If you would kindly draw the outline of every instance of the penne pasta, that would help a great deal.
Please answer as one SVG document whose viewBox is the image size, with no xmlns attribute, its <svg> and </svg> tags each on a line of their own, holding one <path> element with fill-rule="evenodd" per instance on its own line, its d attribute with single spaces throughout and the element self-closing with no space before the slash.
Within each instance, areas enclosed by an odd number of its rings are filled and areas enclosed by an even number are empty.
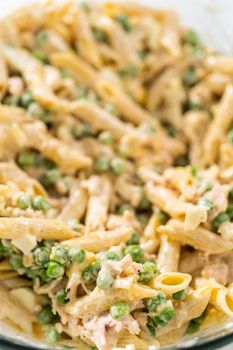
<svg viewBox="0 0 233 350">
<path fill-rule="evenodd" d="M 67 308 L 68 312 L 75 316 L 81 317 L 85 315 L 91 315 L 95 314 L 96 310 L 96 305 L 98 309 L 98 312 L 102 312 L 108 309 L 111 305 L 113 303 L 121 300 L 132 301 L 151 297 L 156 296 L 157 292 L 151 288 L 141 285 L 137 284 L 133 284 L 128 290 L 122 289 L 114 290 L 107 292 L 101 291 L 96 289 L 91 293 L 87 296 L 82 298 L 78 301 L 70 305 L 67 305 L 66 310 Z"/>
<path fill-rule="evenodd" d="M 209 302 L 212 289 L 212 286 L 208 284 L 190 293 L 186 301 L 176 309 L 176 317 L 165 327 L 159 329 L 158 335 L 161 336 L 166 334 L 169 332 L 178 328 L 189 321 L 200 316 L 205 310 Z M 188 312 L 184 312 L 184 308 L 186 311 Z"/>
<path fill-rule="evenodd" d="M 176 240 L 182 244 L 187 244 L 192 246 L 196 249 L 206 252 L 210 254 L 216 254 L 231 250 L 232 248 L 231 243 L 223 239 L 212 232 L 202 227 L 197 228 L 196 230 L 192 231 L 185 230 L 184 222 L 177 220 L 169 220 L 168 225 L 162 226 L 158 229 L 158 233 L 167 235 L 172 239 Z"/>
<path fill-rule="evenodd" d="M 86 122 L 90 123 L 95 129 L 100 130 L 106 129 L 108 131 L 112 134 L 114 138 L 119 139 L 129 131 L 132 129 L 129 126 L 122 122 L 112 115 L 96 105 L 88 101 L 78 101 L 74 106 L 74 113 Z"/>
<path fill-rule="evenodd" d="M 203 146 L 203 164 L 208 165 L 216 160 L 219 153 L 219 148 L 220 134 L 224 134 L 230 126 L 232 122 L 233 117 L 232 113 L 233 99 L 233 88 L 230 84 L 229 86 L 227 86 L 223 95 L 222 99 L 217 107 L 216 116 L 213 123 L 208 128 Z M 224 116 L 224 119 L 221 117 Z"/>
<path fill-rule="evenodd" d="M 66 225 L 61 222 L 54 220 L 31 219 L 22 217 L 18 218 L 0 218 L 0 239 L 8 239 L 13 240 L 18 238 L 22 235 L 22 231 L 25 234 L 35 236 L 39 242 L 42 239 L 54 240 L 53 239 L 61 240 L 73 238 L 76 236 L 75 232 L 67 227 Z"/>
<path fill-rule="evenodd" d="M 168 272 L 166 273 L 162 273 L 154 280 L 153 284 L 155 288 L 161 290 L 167 295 L 171 295 L 187 288 L 189 285 L 191 281 L 191 276 L 188 274 L 181 273 L 175 272 Z"/>
<path fill-rule="evenodd" d="M 143 231 L 141 239 L 142 241 L 142 243 L 141 243 L 145 251 L 149 253 L 154 253 L 157 249 L 158 248 L 160 243 L 159 238 L 157 234 L 157 229 L 160 225 L 160 220 L 158 216 L 154 214 L 153 214 L 149 220 Z"/>
<path fill-rule="evenodd" d="M 105 225 L 107 218 L 108 211 L 110 206 L 110 201 L 112 190 L 112 185 L 110 181 L 107 177 L 103 176 L 102 177 L 92 176 L 88 181 L 87 186 L 89 194 L 89 198 L 87 206 L 87 211 L 85 221 L 87 232 L 95 230 L 100 229 Z"/>
<path fill-rule="evenodd" d="M 62 170 L 66 173 L 74 173 L 78 169 L 88 167 L 90 166 L 92 162 L 91 159 L 79 153 L 78 150 L 70 150 L 69 146 L 55 138 L 52 137 L 43 130 L 41 123 L 33 123 L 24 126 L 24 130 L 27 137 L 32 137 L 32 147 L 37 149 L 46 157 L 52 160 L 60 166 Z"/>
<path fill-rule="evenodd" d="M 8 82 L 7 83 L 8 77 L 8 73 L 7 66 L 5 61 L 1 56 L 0 61 L 0 101 L 1 101 L 6 91 Z"/>
<path fill-rule="evenodd" d="M 10 297 L 6 290 L 3 289 L 5 288 L 0 287 L 0 293 L 2 304 L 0 315 L 0 319 L 6 319 L 10 320 L 13 324 L 17 326 L 25 332 L 29 334 L 32 332 L 32 328 L 33 318 L 30 314 L 25 308 L 20 305 L 16 303 L 14 299 Z"/>
<path fill-rule="evenodd" d="M 167 235 L 161 235 L 160 240 L 161 241 L 159 250 L 158 255 L 157 262 L 159 270 L 163 273 L 168 272 L 174 272 L 178 271 L 178 267 L 181 247 L 179 242 L 170 240 Z"/>
<path fill-rule="evenodd" d="M 87 194 L 85 190 L 81 187 L 79 183 L 74 183 L 71 188 L 71 191 L 70 196 L 66 204 L 63 208 L 58 218 L 66 222 L 71 219 L 76 219 L 79 221 L 83 216 L 86 210 L 87 204 Z"/>
<path fill-rule="evenodd" d="M 23 191 L 27 191 L 28 190 L 37 195 L 42 195 L 46 197 L 47 197 L 47 194 L 45 190 L 38 181 L 35 180 L 30 177 L 23 171 L 13 163 L 7 163 L 1 162 L 0 165 L 0 182 L 4 184 L 5 184 L 9 181 L 16 183 L 19 188 Z"/>
<path fill-rule="evenodd" d="M 97 80 L 96 88 L 101 97 L 107 101 L 108 103 L 112 103 L 119 111 L 126 120 L 136 125 L 143 123 L 148 123 L 153 122 L 153 120 L 148 112 L 147 112 L 141 107 L 137 104 L 128 96 L 121 91 L 122 90 L 112 83 L 106 80 Z"/>
<path fill-rule="evenodd" d="M 132 233 L 132 229 L 125 227 L 127 228 L 122 228 L 109 231 L 100 231 L 94 232 L 86 236 L 63 241 L 62 244 L 63 245 L 67 247 L 82 247 L 82 248 L 92 252 L 97 252 L 97 251 L 110 248 L 111 246 L 120 244 L 121 242 L 125 242 L 131 237 Z"/>
<path fill-rule="evenodd" d="M 77 80 L 77 81 L 85 86 L 93 86 L 96 76 L 95 70 L 84 61 L 72 52 L 70 51 L 68 52 L 57 52 L 50 55 L 50 59 L 54 66 L 58 67 L 59 68 L 66 68 L 71 70 L 74 75 L 75 80 Z"/>
<path fill-rule="evenodd" d="M 212 327 L 226 324 L 233 318 L 233 192 L 232 188 L 233 176 L 233 112 L 232 59 L 205 47 L 197 33 L 181 26 L 175 13 L 169 10 L 158 10 L 130 2 L 60 1 L 48 0 L 26 6 L 0 21 L 0 307 L 0 320 L 21 339 L 26 337 L 42 346 L 69 347 L 85 350 L 152 350 L 196 343 L 200 333 L 192 335 L 186 340 L 186 333 L 200 330 L 212 334 Z"/>
<path fill-rule="evenodd" d="M 95 41 L 90 27 L 88 21 L 85 11 L 82 7 L 79 7 L 76 12 L 75 15 L 73 25 L 73 32 L 77 49 L 78 50 L 81 57 L 86 61 L 95 66 L 99 69 L 102 65 L 101 58 L 98 46 Z"/>
</svg>

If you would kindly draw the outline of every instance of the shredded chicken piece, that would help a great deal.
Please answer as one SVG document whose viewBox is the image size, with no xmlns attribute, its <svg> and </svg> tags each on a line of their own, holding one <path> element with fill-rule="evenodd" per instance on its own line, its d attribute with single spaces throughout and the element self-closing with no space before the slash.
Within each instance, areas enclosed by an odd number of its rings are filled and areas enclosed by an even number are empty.
<svg viewBox="0 0 233 350">
<path fill-rule="evenodd" d="M 113 320 L 109 313 L 106 313 L 101 316 L 95 316 L 90 322 L 84 323 L 84 327 L 83 334 L 93 341 L 97 345 L 99 349 L 104 350 L 111 350 L 116 344 L 117 339 L 118 339 L 117 335 L 121 330 L 126 329 L 132 334 L 139 334 L 140 330 L 138 323 L 131 315 L 124 317 L 119 320 Z"/>
</svg>

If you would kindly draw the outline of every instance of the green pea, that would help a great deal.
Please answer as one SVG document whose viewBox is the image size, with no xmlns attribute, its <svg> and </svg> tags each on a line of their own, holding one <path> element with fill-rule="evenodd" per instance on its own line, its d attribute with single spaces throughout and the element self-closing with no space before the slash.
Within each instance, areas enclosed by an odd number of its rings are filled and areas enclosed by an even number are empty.
<svg viewBox="0 0 233 350">
<path fill-rule="evenodd" d="M 13 248 L 10 240 L 6 239 L 2 239 L 0 243 L 0 256 L 7 257 L 9 257 L 13 252 Z"/>
<path fill-rule="evenodd" d="M 69 301 L 68 298 L 67 292 L 63 290 L 62 290 L 58 292 L 57 291 L 56 297 L 56 301 L 60 304 L 65 304 Z"/>
<path fill-rule="evenodd" d="M 48 277 L 54 279 L 54 278 L 58 278 L 63 276 L 65 272 L 65 270 L 64 266 L 59 263 L 58 263 L 54 261 L 50 261 L 48 264 L 48 266 L 46 272 Z"/>
<path fill-rule="evenodd" d="M 108 159 L 105 157 L 98 157 L 100 158 L 96 158 L 94 164 L 94 169 L 98 172 L 102 173 L 104 172 L 108 172 L 110 169 L 110 164 L 109 159 Z"/>
<path fill-rule="evenodd" d="M 85 260 L 86 256 L 86 252 L 81 248 L 76 247 L 78 248 L 73 248 L 69 250 L 69 257 L 72 262 L 82 263 Z"/>
<path fill-rule="evenodd" d="M 44 111 L 40 105 L 36 102 L 32 102 L 28 107 L 28 109 L 27 109 L 29 113 L 38 118 L 41 118 L 42 114 L 43 116 Z"/>
<path fill-rule="evenodd" d="M 48 159 L 44 157 L 40 154 L 34 152 L 35 156 L 34 166 L 40 168 L 52 169 L 56 167 L 55 166 L 54 162 L 49 159 Z"/>
<path fill-rule="evenodd" d="M 65 68 L 61 68 L 60 71 L 60 73 L 62 77 L 62 78 L 66 79 L 64 78 L 69 78 L 71 75 L 70 71 L 68 70 L 70 69 Z"/>
<path fill-rule="evenodd" d="M 203 198 L 202 198 L 198 201 L 198 205 L 203 207 L 207 207 L 208 208 L 208 212 L 210 212 L 214 209 L 214 205 L 213 201 Z"/>
<path fill-rule="evenodd" d="M 34 261 L 37 266 L 45 266 L 50 260 L 50 250 L 48 248 L 44 247 L 38 247 L 33 253 Z"/>
<path fill-rule="evenodd" d="M 194 46 L 198 45 L 199 43 L 199 38 L 197 34 L 197 33 L 192 30 L 189 30 L 184 37 L 184 43 Z"/>
<path fill-rule="evenodd" d="M 59 341 L 61 338 L 60 334 L 58 332 L 54 326 L 53 326 L 49 327 L 49 328 L 47 332 L 47 337 L 46 337 L 48 342 L 52 344 L 53 344 Z"/>
<path fill-rule="evenodd" d="M 174 166 L 177 167 L 181 167 L 179 166 L 183 167 L 187 166 L 189 163 L 188 155 L 186 154 L 184 155 L 183 155 L 176 157 L 175 161 L 174 162 Z"/>
<path fill-rule="evenodd" d="M 139 210 L 144 210 L 142 211 L 150 210 L 151 206 L 151 202 L 148 199 L 145 193 L 142 193 L 142 194 L 138 207 Z"/>
<path fill-rule="evenodd" d="M 134 78 L 137 76 L 138 72 L 137 68 L 133 65 L 128 65 L 128 66 L 119 70 L 118 71 L 119 76 L 123 79 Z"/>
<path fill-rule="evenodd" d="M 138 53 L 139 56 L 142 61 L 144 61 L 150 52 L 151 51 L 147 48 L 143 48 L 145 49 L 140 50 Z"/>
<path fill-rule="evenodd" d="M 37 277 L 39 277 L 40 271 L 41 269 L 36 268 L 32 267 L 34 268 L 26 268 L 25 274 L 29 279 L 33 279 L 33 280 Z"/>
<path fill-rule="evenodd" d="M 208 311 L 207 313 L 207 309 L 205 309 L 205 311 L 199 316 L 193 319 L 192 318 L 192 322 L 194 322 L 200 324 L 201 324 L 207 315 Z"/>
<path fill-rule="evenodd" d="M 12 247 L 11 240 L 9 239 L 3 239 L 1 240 L 4 247 L 8 249 L 11 249 Z"/>
<path fill-rule="evenodd" d="M 12 250 L 5 247 L 2 243 L 1 241 L 0 243 L 0 255 L 1 259 L 3 257 L 9 257 L 12 252 Z"/>
<path fill-rule="evenodd" d="M 99 274 L 98 275 L 96 283 L 98 288 L 103 290 L 107 290 L 111 288 L 113 286 L 114 280 L 114 279 L 111 272 L 110 271 L 106 271 L 100 270 Z"/>
<path fill-rule="evenodd" d="M 87 124 L 80 125 L 79 127 L 75 126 L 74 125 L 71 129 L 71 133 L 74 138 L 78 140 L 80 140 L 84 138 L 92 135 L 92 130 L 90 125 L 86 123 Z"/>
<path fill-rule="evenodd" d="M 156 213 L 158 216 L 160 220 L 161 225 L 165 225 L 168 221 L 170 218 L 170 216 L 168 214 L 161 210 L 158 210 Z"/>
<path fill-rule="evenodd" d="M 40 269 L 38 273 L 40 280 L 40 282 L 43 284 L 48 283 L 53 279 L 51 278 L 47 275 L 47 270 L 43 269 Z"/>
<path fill-rule="evenodd" d="M 46 31 L 42 31 L 38 32 L 38 33 L 36 37 L 36 41 L 37 39 L 38 44 L 42 45 L 46 43 L 47 42 L 49 37 L 49 33 Z"/>
<path fill-rule="evenodd" d="M 109 113 L 116 116 L 118 113 L 118 112 L 115 106 L 111 104 L 107 104 L 105 107 L 105 110 Z"/>
<path fill-rule="evenodd" d="M 34 165 L 35 161 L 35 154 L 30 151 L 24 151 L 20 153 L 17 159 L 17 163 L 18 163 L 20 167 L 25 168 Z"/>
<path fill-rule="evenodd" d="M 51 208 L 51 206 L 49 202 L 42 196 L 37 196 L 32 199 L 32 205 L 35 210 L 40 210 L 44 212 L 45 212 Z"/>
<path fill-rule="evenodd" d="M 183 72 L 182 79 L 185 86 L 190 87 L 194 85 L 196 84 L 194 83 L 196 83 L 198 79 L 197 78 L 196 69 L 194 67 L 190 67 L 188 68 Z"/>
<path fill-rule="evenodd" d="M 118 207 L 117 214 L 122 215 L 123 215 L 126 210 L 129 211 L 133 211 L 133 207 L 129 204 L 127 203 L 122 204 L 119 208 Z"/>
<path fill-rule="evenodd" d="M 231 128 L 228 132 L 228 138 L 231 143 L 233 143 L 233 128 Z"/>
<path fill-rule="evenodd" d="M 31 207 L 31 202 L 32 204 L 31 200 L 32 202 L 31 196 L 25 193 L 26 194 L 21 194 L 17 199 L 17 203 L 18 207 L 22 209 L 26 209 L 30 207 Z"/>
<path fill-rule="evenodd" d="M 186 298 L 187 294 L 187 290 L 185 289 L 182 290 L 177 292 L 172 295 L 173 299 L 177 301 L 182 301 Z"/>
<path fill-rule="evenodd" d="M 185 106 L 187 109 L 188 110 L 204 110 L 205 108 L 203 104 L 196 102 L 195 102 L 191 100 L 187 100 Z"/>
<path fill-rule="evenodd" d="M 209 183 L 207 183 L 205 190 L 204 194 L 205 193 L 211 191 L 213 188 L 213 184 Z"/>
<path fill-rule="evenodd" d="M 229 216 L 231 221 L 232 219 L 233 221 L 233 204 L 230 204 L 227 209 L 226 212 Z"/>
<path fill-rule="evenodd" d="M 116 20 L 126 32 L 131 32 L 132 30 L 132 28 L 129 22 L 129 19 L 127 15 L 125 14 L 121 14 L 116 17 Z"/>
<path fill-rule="evenodd" d="M 167 133 L 171 138 L 175 138 L 176 136 L 176 129 L 172 126 L 170 125 L 166 127 Z"/>
<path fill-rule="evenodd" d="M 145 262 L 142 266 L 142 269 L 139 274 L 139 282 L 146 283 L 150 282 L 153 278 L 154 277 L 156 272 L 157 272 L 157 267 L 155 263 L 148 261 L 149 262 Z"/>
<path fill-rule="evenodd" d="M 125 161 L 121 158 L 116 157 L 111 160 L 111 168 L 113 172 L 114 175 L 118 176 L 122 175 L 125 171 L 126 170 L 126 166 Z"/>
<path fill-rule="evenodd" d="M 107 36 L 106 32 L 105 32 L 101 29 L 97 27 L 92 27 L 92 31 L 95 38 L 98 42 L 106 42 L 107 40 Z"/>
<path fill-rule="evenodd" d="M 191 166 L 191 173 L 193 177 L 196 177 L 198 174 L 198 168 L 195 166 Z"/>
<path fill-rule="evenodd" d="M 159 306 L 162 304 L 166 303 L 166 298 L 165 294 L 164 294 L 161 292 L 159 292 L 157 296 L 153 298 L 148 299 L 147 304 L 148 311 L 152 313 L 156 312 Z"/>
<path fill-rule="evenodd" d="M 104 256 L 105 259 L 109 260 L 113 260 L 118 261 L 122 259 L 122 255 L 121 252 L 117 251 L 108 251 L 110 252 L 106 252 Z"/>
<path fill-rule="evenodd" d="M 198 332 L 200 329 L 200 324 L 190 321 L 186 330 L 186 334 L 192 334 Z"/>
<path fill-rule="evenodd" d="M 48 62 L 48 59 L 43 51 L 38 50 L 34 50 L 33 52 L 32 50 L 32 55 L 38 60 L 42 63 L 45 64 L 49 63 Z"/>
<path fill-rule="evenodd" d="M 205 318 L 207 314 L 207 308 L 199 317 L 195 318 L 190 321 L 186 331 L 186 333 L 191 334 L 189 333 L 194 333 L 198 331 L 199 331 L 200 327 L 200 326 Z"/>
<path fill-rule="evenodd" d="M 107 145 L 111 145 L 113 142 L 113 138 L 111 133 L 107 131 L 103 131 L 105 132 L 100 133 L 98 137 L 99 141 L 103 144 Z"/>
<path fill-rule="evenodd" d="M 149 212 L 145 213 L 146 212 L 142 213 L 137 213 L 136 216 L 137 220 L 144 226 L 147 224 L 150 218 L 150 214 Z"/>
<path fill-rule="evenodd" d="M 54 247 L 51 252 L 50 259 L 50 260 L 54 261 L 63 265 L 67 264 L 69 261 L 69 252 L 66 248 L 62 247 Z"/>
<path fill-rule="evenodd" d="M 11 255 L 9 260 L 10 264 L 13 268 L 13 269 L 17 270 L 22 268 L 24 267 L 23 264 L 23 259 L 22 255 L 12 254 L 14 255 Z"/>
<path fill-rule="evenodd" d="M 130 245 L 125 248 L 125 254 L 130 254 L 130 255 L 132 258 L 132 260 L 138 263 L 142 262 L 143 258 L 144 258 L 144 254 L 142 248 L 138 245 Z"/>
<path fill-rule="evenodd" d="M 18 102 L 19 102 L 18 98 L 13 96 L 6 96 L 3 101 L 3 105 L 4 104 L 14 107 L 18 106 Z"/>
<path fill-rule="evenodd" d="M 96 280 L 98 276 L 98 274 L 101 268 L 100 263 L 99 261 L 98 261 L 94 263 L 85 267 L 83 271 L 82 272 L 82 277 L 84 281 L 84 282 L 88 284 L 96 282 Z"/>
<path fill-rule="evenodd" d="M 20 99 L 20 103 L 22 107 L 27 108 L 28 108 L 30 104 L 34 101 L 33 98 L 32 93 L 29 91 L 25 91 L 21 97 Z"/>
<path fill-rule="evenodd" d="M 218 214 L 212 222 L 212 226 L 214 230 L 214 231 L 218 231 L 219 228 L 221 224 L 225 222 L 230 221 L 230 218 L 228 214 L 223 212 L 219 214 Z"/>
<path fill-rule="evenodd" d="M 45 188 L 49 188 L 54 185 L 60 180 L 61 180 L 62 176 L 59 170 L 57 169 L 53 169 L 49 170 L 40 177 L 40 181 Z"/>
<path fill-rule="evenodd" d="M 46 325 L 51 323 L 52 322 L 54 318 L 54 314 L 53 314 L 50 306 L 46 306 L 48 307 L 44 307 L 41 311 L 38 312 L 37 317 L 37 322 L 42 325 Z"/>
<path fill-rule="evenodd" d="M 147 319 L 147 323 L 146 325 L 152 337 L 156 337 L 156 328 L 154 323 L 152 317 L 148 316 Z"/>
<path fill-rule="evenodd" d="M 140 234 L 138 232 L 134 232 L 131 237 L 126 243 L 126 245 L 135 245 L 139 244 L 140 240 Z"/>
<path fill-rule="evenodd" d="M 117 302 L 110 307 L 110 313 L 113 319 L 119 319 L 126 316 L 130 314 L 130 309 L 129 304 L 123 301 L 118 301 L 120 302 Z"/>
<path fill-rule="evenodd" d="M 162 311 L 159 312 L 158 317 L 157 315 L 153 317 L 153 320 L 157 327 L 158 326 L 164 326 L 171 320 L 175 317 L 175 311 L 174 307 L 170 306 L 164 306 L 162 310 Z"/>
<path fill-rule="evenodd" d="M 231 200 L 233 200 L 233 185 L 231 185 L 228 195 L 228 198 Z"/>
</svg>

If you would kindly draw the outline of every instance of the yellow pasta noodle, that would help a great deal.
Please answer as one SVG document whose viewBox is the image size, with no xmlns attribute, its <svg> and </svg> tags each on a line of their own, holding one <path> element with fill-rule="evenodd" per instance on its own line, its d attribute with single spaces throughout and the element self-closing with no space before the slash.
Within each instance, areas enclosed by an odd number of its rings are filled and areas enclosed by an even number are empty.
<svg viewBox="0 0 233 350">
<path fill-rule="evenodd" d="M 158 10 L 128 1 L 107 2 L 64 0 L 46 0 L 20 9 L 0 21 L 0 310 L 0 321 L 17 333 L 16 341 L 24 336 L 48 346 L 88 349 L 109 350 L 153 350 L 182 343 L 182 338 L 196 342 L 200 334 L 186 335 L 192 330 L 212 332 L 211 327 L 229 322 L 233 317 L 233 225 L 232 220 L 233 184 L 233 111 L 232 58 L 206 48 L 196 32 L 180 25 L 175 13 L 170 10 Z"/>
</svg>

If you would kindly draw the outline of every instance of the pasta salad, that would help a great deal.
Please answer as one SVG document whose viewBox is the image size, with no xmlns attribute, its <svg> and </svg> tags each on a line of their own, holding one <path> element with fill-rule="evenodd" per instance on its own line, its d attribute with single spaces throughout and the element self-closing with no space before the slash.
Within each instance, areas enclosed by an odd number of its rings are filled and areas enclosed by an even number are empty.
<svg viewBox="0 0 233 350">
<path fill-rule="evenodd" d="M 56 345 L 83 350 L 108 350 L 125 348 L 135 350 L 156 349 L 233 318 L 233 57 L 220 55 L 205 47 L 195 32 L 181 27 L 175 14 L 171 11 L 154 10 L 131 2 L 98 4 L 94 1 L 47 1 L 24 7 L 0 22 L 0 301 L 0 320 L 30 337 Z"/>
</svg>

